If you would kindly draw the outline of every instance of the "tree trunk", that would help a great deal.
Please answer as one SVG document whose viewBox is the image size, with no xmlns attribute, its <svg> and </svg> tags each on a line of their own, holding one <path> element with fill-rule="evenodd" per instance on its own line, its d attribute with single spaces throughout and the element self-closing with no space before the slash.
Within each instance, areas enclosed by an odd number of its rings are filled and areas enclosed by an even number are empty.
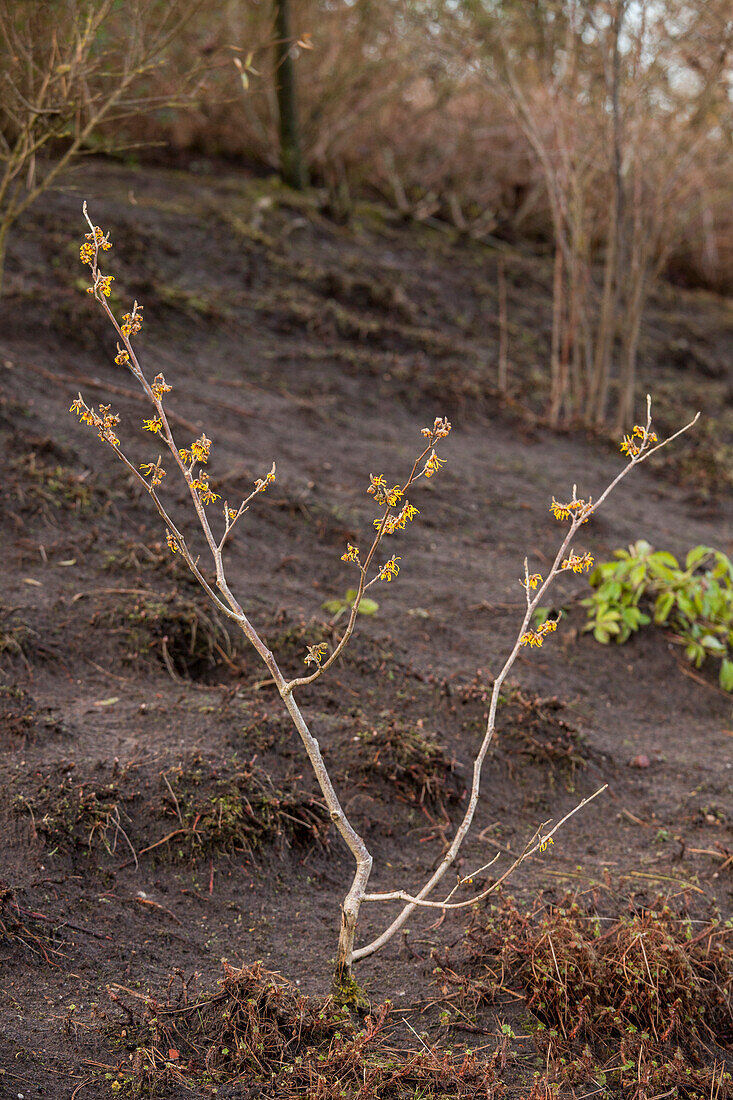
<svg viewBox="0 0 733 1100">
<path fill-rule="evenodd" d="M 619 398 L 615 428 L 615 434 L 620 435 L 631 428 L 633 418 L 636 365 L 641 326 L 647 294 L 646 280 L 642 271 L 634 289 L 631 301 L 628 306 L 625 319 L 625 329 L 619 385 Z"/>
<path fill-rule="evenodd" d="M 562 334 L 563 300 L 563 260 L 561 247 L 558 241 L 555 247 L 555 256 L 553 286 L 553 301 L 551 347 L 551 375 L 550 400 L 548 414 L 549 423 L 552 428 L 557 428 L 559 424 L 560 414 L 564 393 L 564 387 L 561 372 L 561 361 L 560 357 Z"/>
<path fill-rule="evenodd" d="M 281 177 L 286 184 L 296 190 L 303 190 L 306 185 L 306 175 L 301 154 L 294 66 L 291 54 L 292 38 L 290 26 L 289 0 L 274 0 L 275 28 L 275 72 L 279 117 Z"/>
<path fill-rule="evenodd" d="M 498 287 L 499 309 L 499 351 L 498 374 L 498 389 L 501 394 L 506 394 L 508 383 L 508 355 L 507 351 L 508 345 L 507 316 L 507 296 L 504 259 L 500 255 L 498 263 Z"/>
<path fill-rule="evenodd" d="M 620 59 L 620 41 L 626 10 L 626 0 L 618 0 L 614 19 L 611 67 L 607 78 L 611 98 L 613 130 L 612 206 L 607 247 L 603 300 L 595 360 L 591 412 L 595 425 L 600 428 L 605 421 L 608 390 L 615 337 L 617 333 L 621 275 L 625 261 L 624 225 L 625 205 L 623 174 L 623 137 L 620 101 L 621 68 Z"/>
</svg>

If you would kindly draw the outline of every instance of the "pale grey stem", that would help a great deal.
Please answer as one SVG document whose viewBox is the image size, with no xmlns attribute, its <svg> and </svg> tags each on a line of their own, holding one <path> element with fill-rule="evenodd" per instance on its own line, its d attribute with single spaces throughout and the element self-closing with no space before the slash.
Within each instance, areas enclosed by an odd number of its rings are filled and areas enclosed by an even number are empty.
<svg viewBox="0 0 733 1100">
<path fill-rule="evenodd" d="M 373 860 L 364 841 L 351 824 L 340 802 L 321 754 L 319 743 L 311 732 L 293 695 L 293 685 L 286 681 L 272 652 L 259 635 L 230 589 L 224 571 L 222 553 L 226 536 L 218 543 L 214 537 L 204 506 L 192 483 L 191 471 L 181 459 L 161 399 L 156 396 L 145 378 L 130 341 L 122 332 L 104 297 L 95 294 L 114 325 L 130 356 L 129 367 L 156 409 L 162 421 L 164 439 L 188 486 L 199 521 L 214 562 L 217 586 L 224 600 L 217 596 L 199 570 L 186 545 L 184 538 L 170 518 L 154 490 L 117 446 L 113 446 L 114 451 L 150 494 L 159 513 L 173 534 L 189 567 L 218 608 L 235 621 L 268 668 L 305 748 L 328 809 L 330 818 L 354 857 L 357 866 L 352 885 L 343 902 L 336 975 L 338 981 L 350 974 L 354 939 L 361 901 L 367 886 Z M 83 212 L 94 234 L 94 226 L 89 218 L 85 202 Z M 97 268 L 96 258 L 92 270 L 96 284 Z"/>
<path fill-rule="evenodd" d="M 671 437 L 633 457 L 606 488 L 596 502 L 589 505 L 583 513 L 573 517 L 568 531 L 557 553 L 547 577 L 527 606 L 513 649 L 494 682 L 485 734 L 474 761 L 471 789 L 468 806 L 451 844 L 437 868 L 419 892 L 412 895 L 399 914 L 383 933 L 368 944 L 354 950 L 353 957 L 355 961 L 373 954 L 388 942 L 403 926 L 420 903 L 426 899 L 454 862 L 473 821 L 479 797 L 482 767 L 495 730 L 496 713 L 501 686 L 512 667 L 522 645 L 522 637 L 530 623 L 532 614 L 560 569 L 561 563 L 574 535 L 583 522 L 594 513 L 618 484 L 636 465 L 693 426 L 699 417 L 699 412 L 691 421 Z M 647 423 L 644 443 L 646 443 L 651 419 L 650 399 L 647 397 Z M 386 900 L 376 894 L 373 899 Z M 368 894 L 364 900 L 372 900 Z"/>
</svg>

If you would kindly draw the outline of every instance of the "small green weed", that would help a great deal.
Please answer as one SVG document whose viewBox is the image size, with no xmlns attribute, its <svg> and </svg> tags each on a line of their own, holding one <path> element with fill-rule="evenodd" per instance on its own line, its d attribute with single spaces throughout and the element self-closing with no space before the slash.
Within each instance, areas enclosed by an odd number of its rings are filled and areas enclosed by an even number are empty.
<svg viewBox="0 0 733 1100">
<path fill-rule="evenodd" d="M 343 598 L 335 598 L 325 601 L 322 605 L 322 609 L 333 616 L 332 623 L 334 623 L 346 613 L 350 612 L 357 595 L 357 591 L 353 589 L 348 589 Z M 359 605 L 358 614 L 369 616 L 374 616 L 379 608 L 378 602 L 372 598 L 363 597 Z"/>
</svg>

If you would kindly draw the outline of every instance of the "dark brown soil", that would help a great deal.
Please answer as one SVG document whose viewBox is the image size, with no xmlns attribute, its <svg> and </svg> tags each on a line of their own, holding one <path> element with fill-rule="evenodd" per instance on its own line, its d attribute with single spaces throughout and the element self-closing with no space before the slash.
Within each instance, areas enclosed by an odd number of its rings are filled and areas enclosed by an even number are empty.
<svg viewBox="0 0 733 1100">
<path fill-rule="evenodd" d="M 507 253 L 512 399 L 501 402 L 493 389 L 497 345 L 495 251 L 422 228 L 392 224 L 379 209 L 365 208 L 348 228 L 331 224 L 312 202 L 235 174 L 205 181 L 190 174 L 89 163 L 74 189 L 48 195 L 11 238 L 7 297 L 0 304 L 0 437 L 6 457 L 2 491 L 3 585 L 0 595 L 0 780 L 3 847 L 0 896 L 0 1097 L 108 1097 L 111 1073 L 128 1058 L 109 984 L 164 993 L 175 970 L 212 988 L 225 958 L 234 966 L 262 961 L 313 994 L 326 992 L 351 861 L 327 820 L 305 756 L 255 655 L 214 612 L 167 547 L 154 513 L 109 451 L 67 411 L 77 391 L 120 412 L 122 442 L 135 462 L 157 457 L 156 441 L 138 428 L 147 411 L 125 369 L 114 365 L 114 336 L 84 290 L 86 270 L 78 262 L 83 197 L 95 221 L 113 233 L 114 308 L 142 301 L 146 325 L 137 343 L 148 376 L 165 371 L 181 447 L 203 429 L 213 439 L 212 488 L 235 501 L 277 461 L 277 482 L 252 505 L 228 554 L 230 583 L 290 675 L 302 672 L 306 644 L 332 637 L 324 600 L 342 597 L 355 578 L 339 555 L 372 526 L 368 474 L 381 471 L 397 480 L 412 465 L 423 425 L 444 414 L 454 422 L 443 471 L 417 491 L 418 520 L 400 537 L 400 578 L 373 591 L 380 605 L 331 674 L 300 695 L 343 800 L 375 856 L 373 888 L 418 887 L 435 864 L 462 810 L 491 680 L 517 634 L 524 555 L 541 570 L 554 552 L 560 531 L 547 506 L 577 484 L 582 495 L 597 495 L 624 461 L 612 443 L 577 433 L 551 434 L 540 425 L 549 327 L 551 273 L 543 260 L 518 251 Z M 553 848 L 524 865 L 512 889 L 529 900 L 611 878 L 620 890 L 710 898 L 730 917 L 733 840 L 733 713 L 711 669 L 693 673 L 668 635 L 648 628 L 621 647 L 603 648 L 582 632 L 585 577 L 559 582 L 554 602 L 568 614 L 542 651 L 522 654 L 507 690 L 463 871 L 518 851 L 535 827 L 607 782 L 608 790 L 562 829 Z M 679 555 L 701 542 L 733 554 L 731 302 L 663 288 L 653 301 L 642 344 L 640 394 L 654 392 L 663 429 L 679 425 L 699 407 L 710 414 L 697 439 L 626 481 L 583 534 L 597 561 L 639 537 Z M 447 1041 L 431 1003 L 438 997 L 431 951 L 458 943 L 469 919 L 426 914 L 356 972 L 374 1006 L 388 998 L 411 1027 Z M 507 1095 L 519 1097 L 534 1063 L 520 1060 L 506 1068 Z M 361 940 L 381 931 L 395 911 L 365 905 Z M 164 486 L 174 514 L 186 517 L 181 486 Z M 496 1007 L 496 1021 L 517 1011 L 513 1002 Z"/>
</svg>

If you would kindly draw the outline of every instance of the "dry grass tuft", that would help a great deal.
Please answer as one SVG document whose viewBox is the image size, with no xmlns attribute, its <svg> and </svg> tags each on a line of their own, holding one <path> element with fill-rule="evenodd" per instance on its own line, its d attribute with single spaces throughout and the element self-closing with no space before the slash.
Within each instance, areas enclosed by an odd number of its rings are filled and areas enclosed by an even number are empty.
<svg viewBox="0 0 733 1100">
<path fill-rule="evenodd" d="M 165 1002 L 115 985 L 110 994 L 126 1013 L 125 1040 L 132 1050 L 131 1070 L 116 1078 L 154 1095 L 170 1095 L 170 1089 L 178 1085 L 193 1090 L 224 1083 L 241 1086 L 242 1094 L 279 1100 L 307 1097 L 311 1100 L 386 1100 L 484 1097 L 489 1100 L 504 1094 L 498 1077 L 505 1057 L 502 1049 L 482 1057 L 469 1052 L 458 1055 L 424 1046 L 419 1050 L 406 1050 L 399 1045 L 388 1005 L 381 1006 L 358 1027 L 333 999 L 306 996 L 257 963 L 237 970 L 226 964 L 215 993 L 199 994 L 182 980 L 175 996 L 172 982 Z"/>
<path fill-rule="evenodd" d="M 697 919 L 674 900 L 659 896 L 647 905 L 639 898 L 613 899 L 622 909 L 608 916 L 608 895 L 597 891 L 590 895 L 568 896 L 558 905 L 539 905 L 523 911 L 511 898 L 503 898 L 475 915 L 459 954 L 436 971 L 445 1000 L 473 1013 L 508 990 L 525 1002 L 530 1030 L 549 1070 L 548 1083 L 569 1086 L 600 1083 L 608 1095 L 643 1100 L 661 1093 L 690 1099 L 731 1096 L 731 1075 L 724 1072 L 725 1054 L 733 1037 L 733 958 L 730 948 L 731 929 L 714 912 Z"/>
</svg>

